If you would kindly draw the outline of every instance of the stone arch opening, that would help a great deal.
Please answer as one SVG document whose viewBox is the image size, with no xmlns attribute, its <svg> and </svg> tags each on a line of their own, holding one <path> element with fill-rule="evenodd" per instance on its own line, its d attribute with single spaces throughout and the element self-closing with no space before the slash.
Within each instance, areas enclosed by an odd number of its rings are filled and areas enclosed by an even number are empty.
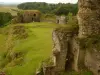
<svg viewBox="0 0 100 75">
<path fill-rule="evenodd" d="M 33 14 L 32 20 L 33 22 L 36 21 L 36 14 Z"/>
</svg>

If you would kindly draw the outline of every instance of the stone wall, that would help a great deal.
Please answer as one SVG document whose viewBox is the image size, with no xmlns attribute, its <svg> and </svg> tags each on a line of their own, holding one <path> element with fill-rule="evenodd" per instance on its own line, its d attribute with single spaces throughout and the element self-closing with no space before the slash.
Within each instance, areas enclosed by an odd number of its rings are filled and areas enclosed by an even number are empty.
<svg viewBox="0 0 100 75">
<path fill-rule="evenodd" d="M 72 51 L 73 56 L 73 60 L 72 64 L 73 62 L 72 69 L 78 72 L 78 68 L 79 58 L 79 52 L 80 54 L 79 48 L 79 44 L 77 40 L 77 35 L 73 37 L 72 37 L 71 41 L 70 39 Z"/>
<path fill-rule="evenodd" d="M 87 50 L 86 53 L 85 60 L 85 64 L 89 70 L 91 70 L 94 74 L 95 75 L 100 75 L 100 52 L 96 51 L 98 50 L 93 50 L 91 51 Z"/>
<path fill-rule="evenodd" d="M 78 55 L 79 51 L 78 47 L 78 43 L 76 39 L 77 35 L 77 33 L 74 33 L 76 32 L 72 30 L 68 30 L 65 28 L 56 28 L 53 32 L 53 37 L 52 35 L 54 44 L 53 49 L 53 55 L 55 68 L 55 72 L 59 73 L 60 72 L 67 71 L 72 69 L 78 71 Z M 76 31 L 77 32 L 77 29 Z"/>
<path fill-rule="evenodd" d="M 53 39 L 54 43 L 53 50 L 53 54 L 55 58 L 54 62 L 55 61 L 56 70 L 59 71 L 64 71 L 65 69 L 66 59 L 67 61 L 66 56 L 67 58 L 68 45 L 68 41 L 70 38 L 69 39 L 70 35 L 69 36 L 67 32 L 66 34 L 66 29 L 65 31 L 63 30 L 60 31 L 59 29 L 55 29 L 53 32 Z"/>
</svg>

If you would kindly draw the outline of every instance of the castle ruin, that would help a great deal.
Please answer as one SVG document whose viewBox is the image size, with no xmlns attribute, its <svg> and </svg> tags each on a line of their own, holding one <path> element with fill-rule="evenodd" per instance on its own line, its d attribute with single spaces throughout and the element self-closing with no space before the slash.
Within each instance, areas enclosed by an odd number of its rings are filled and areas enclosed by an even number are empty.
<svg viewBox="0 0 100 75">
<path fill-rule="evenodd" d="M 25 23 L 36 22 L 40 22 L 41 12 L 37 10 L 21 10 L 23 11 L 18 11 L 17 15 L 12 21 L 12 23 Z"/>
</svg>

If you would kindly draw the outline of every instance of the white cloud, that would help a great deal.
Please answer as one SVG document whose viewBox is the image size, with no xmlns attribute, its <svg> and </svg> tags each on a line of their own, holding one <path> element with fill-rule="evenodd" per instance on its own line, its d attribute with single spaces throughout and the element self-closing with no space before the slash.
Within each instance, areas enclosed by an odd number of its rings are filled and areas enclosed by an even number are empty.
<svg viewBox="0 0 100 75">
<path fill-rule="evenodd" d="M 75 3 L 79 0 L 0 0 L 0 2 L 10 2 L 8 3 L 13 2 L 41 2 L 54 3 L 60 3 L 58 2 L 65 3 L 70 3 L 68 2 L 73 3 Z"/>
</svg>

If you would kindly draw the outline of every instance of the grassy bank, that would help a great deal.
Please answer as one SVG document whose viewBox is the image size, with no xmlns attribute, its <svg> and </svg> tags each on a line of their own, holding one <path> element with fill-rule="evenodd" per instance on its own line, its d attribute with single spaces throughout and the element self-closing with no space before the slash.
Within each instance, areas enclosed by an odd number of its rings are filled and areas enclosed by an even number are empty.
<svg viewBox="0 0 100 75">
<path fill-rule="evenodd" d="M 18 25 L 22 25 L 26 27 L 28 31 L 29 36 L 25 39 L 17 39 L 13 42 L 15 42 L 15 44 L 12 51 L 17 52 L 27 52 L 24 55 L 23 62 L 21 64 L 15 65 L 14 60 L 10 61 L 12 62 L 7 63 L 3 69 L 4 70 L 9 74 L 7 75 L 11 74 L 9 75 L 34 75 L 37 67 L 39 66 L 42 61 L 50 56 L 52 51 L 52 32 L 53 28 L 54 28 L 58 25 L 51 23 L 46 23 L 42 22 L 44 23 L 32 23 L 20 24 L 16 24 L 16 26 Z M 0 34 L 0 44 L 4 43 L 4 38 L 3 34 Z"/>
</svg>

